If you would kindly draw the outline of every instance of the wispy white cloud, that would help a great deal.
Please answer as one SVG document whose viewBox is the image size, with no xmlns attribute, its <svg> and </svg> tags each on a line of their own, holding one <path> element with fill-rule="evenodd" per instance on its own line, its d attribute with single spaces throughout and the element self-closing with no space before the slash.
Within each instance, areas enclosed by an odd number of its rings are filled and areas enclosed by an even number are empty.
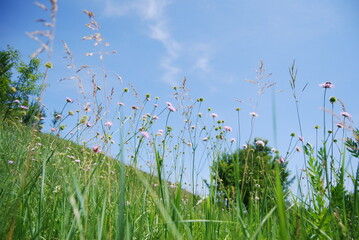
<svg viewBox="0 0 359 240">
<path fill-rule="evenodd" d="M 170 4 L 170 0 L 141 0 L 123 1 L 119 3 L 113 0 L 107 0 L 105 6 L 105 12 L 107 16 L 122 16 L 128 14 L 135 13 L 143 20 L 145 20 L 148 26 L 149 33 L 149 37 L 162 43 L 166 51 L 165 56 L 161 60 L 160 65 L 164 72 L 162 76 L 162 80 L 172 85 L 176 84 L 180 78 L 179 74 L 181 70 L 175 63 L 180 54 L 181 46 L 177 40 L 172 36 L 167 18 L 165 12 L 166 7 Z"/>
<path fill-rule="evenodd" d="M 202 57 L 204 56 L 197 58 L 193 67 L 194 70 L 199 70 L 204 72 L 208 72 L 210 71 L 209 62 L 209 58 L 207 57 Z"/>
</svg>

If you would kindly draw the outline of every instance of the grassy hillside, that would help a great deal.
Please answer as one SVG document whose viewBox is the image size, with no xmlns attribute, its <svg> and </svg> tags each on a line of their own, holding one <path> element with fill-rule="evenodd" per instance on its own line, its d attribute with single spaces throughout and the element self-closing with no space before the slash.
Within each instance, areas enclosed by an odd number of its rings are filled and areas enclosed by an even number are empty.
<svg viewBox="0 0 359 240">
<path fill-rule="evenodd" d="M 157 228 L 166 222 L 176 212 L 168 212 L 163 209 L 165 205 L 170 208 L 174 201 L 188 202 L 192 196 L 179 188 L 169 188 L 167 182 L 162 182 L 165 201 L 159 197 L 160 191 L 159 181 L 156 177 L 129 167 L 122 167 L 120 162 L 101 153 L 96 153 L 91 150 L 54 136 L 41 133 L 20 125 L 1 125 L 0 138 L 0 174 L 1 178 L 0 193 L 1 222 L 3 226 L 0 231 L 0 236 L 11 236 L 15 239 L 21 239 L 25 236 L 30 239 L 37 238 L 41 235 L 47 239 L 72 239 L 76 236 L 83 239 L 110 239 L 115 237 L 121 227 L 124 227 L 128 236 L 140 238 L 149 237 L 164 236 L 165 228 Z M 124 174 L 121 179 L 120 173 Z"/>
</svg>

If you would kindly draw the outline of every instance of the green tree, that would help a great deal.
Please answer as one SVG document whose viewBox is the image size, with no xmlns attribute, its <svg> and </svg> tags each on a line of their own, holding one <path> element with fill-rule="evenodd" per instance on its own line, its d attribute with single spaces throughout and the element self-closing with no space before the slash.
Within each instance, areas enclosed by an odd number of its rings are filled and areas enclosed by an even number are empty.
<svg viewBox="0 0 359 240">
<path fill-rule="evenodd" d="M 239 149 L 232 153 L 222 153 L 212 167 L 212 175 L 214 178 L 218 194 L 223 198 L 234 200 L 238 197 L 243 201 L 244 205 L 248 208 L 251 201 L 260 201 L 268 207 L 273 207 L 275 204 L 275 164 L 279 164 L 280 168 L 281 180 L 284 191 L 287 191 L 289 186 L 293 179 L 289 180 L 289 170 L 287 170 L 287 163 L 278 155 L 278 151 L 272 149 L 267 145 L 267 141 L 257 139 L 254 140 L 253 144 L 248 144 L 244 149 Z"/>
<path fill-rule="evenodd" d="M 7 50 L 0 51 L 0 113 L 3 120 L 10 119 L 22 119 L 24 116 L 27 124 L 34 121 L 29 121 L 29 116 L 25 116 L 29 113 L 26 110 L 33 107 L 37 104 L 33 101 L 39 95 L 41 87 L 37 81 L 43 76 L 39 71 L 40 60 L 36 58 L 31 58 L 28 64 L 21 60 L 21 54 L 9 46 L 8 45 Z"/>
</svg>

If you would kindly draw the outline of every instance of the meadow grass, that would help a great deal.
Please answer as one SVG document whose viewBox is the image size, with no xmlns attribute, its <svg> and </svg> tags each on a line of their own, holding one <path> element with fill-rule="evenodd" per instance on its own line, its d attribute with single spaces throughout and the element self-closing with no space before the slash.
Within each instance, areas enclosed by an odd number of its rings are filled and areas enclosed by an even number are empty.
<svg viewBox="0 0 359 240">
<path fill-rule="evenodd" d="M 233 131 L 210 109 L 203 109 L 203 98 L 193 99 L 188 96 L 185 78 L 182 85 L 174 88 L 174 104 L 169 102 L 163 103 L 157 98 L 152 101 L 149 93 L 142 97 L 131 84 L 125 85 L 122 91 L 115 91 L 107 86 L 109 76 L 104 67 L 106 47 L 92 12 L 84 11 L 90 17 L 87 26 L 94 33 L 83 38 L 94 42 L 98 50 L 87 56 L 98 55 L 102 67 L 99 79 L 91 70 L 87 75 L 81 72 L 90 68 L 87 64 L 77 67 L 69 46 L 63 41 L 65 52 L 75 76 L 66 79 L 76 79 L 83 99 L 64 99 L 64 107 L 53 115 L 51 133 L 46 134 L 38 130 L 38 126 L 30 127 L 8 119 L 0 123 L 0 222 L 0 235 L 2 239 L 359 239 L 358 214 L 359 207 L 358 190 L 359 170 L 346 170 L 346 161 L 358 159 L 359 132 L 354 129 L 352 138 L 345 137 L 350 117 L 343 106 L 341 125 L 334 126 L 334 119 L 326 125 L 326 111 L 323 111 L 324 129 L 322 143 L 313 145 L 304 141 L 301 135 L 297 143 L 301 141 L 305 168 L 298 176 L 297 183 L 300 194 L 296 195 L 284 190 L 280 181 L 279 165 L 288 160 L 296 150 L 294 136 L 290 139 L 287 155 L 279 159 L 274 171 L 276 178 L 266 183 L 275 192 L 260 199 L 251 198 L 248 204 L 243 203 L 240 183 L 232 187 L 237 194 L 234 199 L 219 193 L 216 184 L 216 170 L 212 173 L 202 196 L 198 180 L 199 174 L 203 166 L 210 166 L 225 150 L 232 149 L 235 139 L 229 139 L 228 132 Z M 51 61 L 53 35 L 50 30 L 49 42 L 43 43 L 36 54 L 46 50 L 49 56 L 43 81 L 46 86 L 48 72 L 52 67 Z M 298 103 L 296 72 L 294 63 L 290 69 L 291 85 L 297 110 L 300 133 L 302 128 Z M 262 81 L 266 77 L 261 61 L 257 85 L 261 94 L 274 84 Z M 55 29 L 57 6 L 56 1 L 51 1 L 51 27 Z M 324 83 L 324 106 L 329 101 L 333 105 L 336 101 L 327 99 L 326 93 L 332 83 Z M 246 145 L 250 143 L 254 126 L 254 119 L 257 114 L 252 112 L 251 133 Z M 344 179 L 348 176 L 354 188 L 348 189 Z M 91 85 L 84 84 L 83 78 L 91 79 Z M 243 176 L 236 176 L 237 183 Z M 39 99 L 40 107 L 42 103 L 42 94 Z M 191 167 L 187 170 L 188 159 Z M 123 84 L 120 76 L 115 76 Z M 239 129 L 239 109 L 237 109 Z M 89 95 L 85 94 L 91 88 Z"/>
</svg>

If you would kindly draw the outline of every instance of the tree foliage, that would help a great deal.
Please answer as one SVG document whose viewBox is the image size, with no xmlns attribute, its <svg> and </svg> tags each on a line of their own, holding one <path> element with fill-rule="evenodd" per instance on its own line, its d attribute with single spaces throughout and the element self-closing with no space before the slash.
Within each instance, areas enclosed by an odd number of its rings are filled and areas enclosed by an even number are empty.
<svg viewBox="0 0 359 240">
<path fill-rule="evenodd" d="M 38 82 L 42 75 L 39 70 L 40 60 L 36 58 L 33 58 L 27 63 L 21 60 L 21 56 L 20 52 L 8 46 L 6 50 L 0 51 L 0 113 L 3 120 L 9 119 L 12 120 L 16 119 L 30 125 L 35 123 L 34 118 L 34 109 L 39 107 L 39 103 L 35 100 L 39 95 L 41 87 Z M 45 112 L 42 108 L 40 112 Z"/>
<path fill-rule="evenodd" d="M 284 162 L 283 158 L 279 158 L 278 151 L 270 148 L 267 144 L 267 141 L 263 141 L 259 139 L 255 139 L 253 144 L 248 144 L 244 149 L 238 149 L 232 153 L 225 153 L 221 154 L 217 161 L 212 165 L 212 176 L 214 177 L 218 194 L 223 198 L 235 200 L 238 196 L 243 202 L 246 207 L 248 207 L 251 201 L 266 201 L 267 206 L 275 206 L 275 164 L 279 164 L 281 180 L 284 191 L 287 190 L 292 180 L 289 180 L 289 176 L 290 172 L 287 169 L 287 162 Z"/>
</svg>

